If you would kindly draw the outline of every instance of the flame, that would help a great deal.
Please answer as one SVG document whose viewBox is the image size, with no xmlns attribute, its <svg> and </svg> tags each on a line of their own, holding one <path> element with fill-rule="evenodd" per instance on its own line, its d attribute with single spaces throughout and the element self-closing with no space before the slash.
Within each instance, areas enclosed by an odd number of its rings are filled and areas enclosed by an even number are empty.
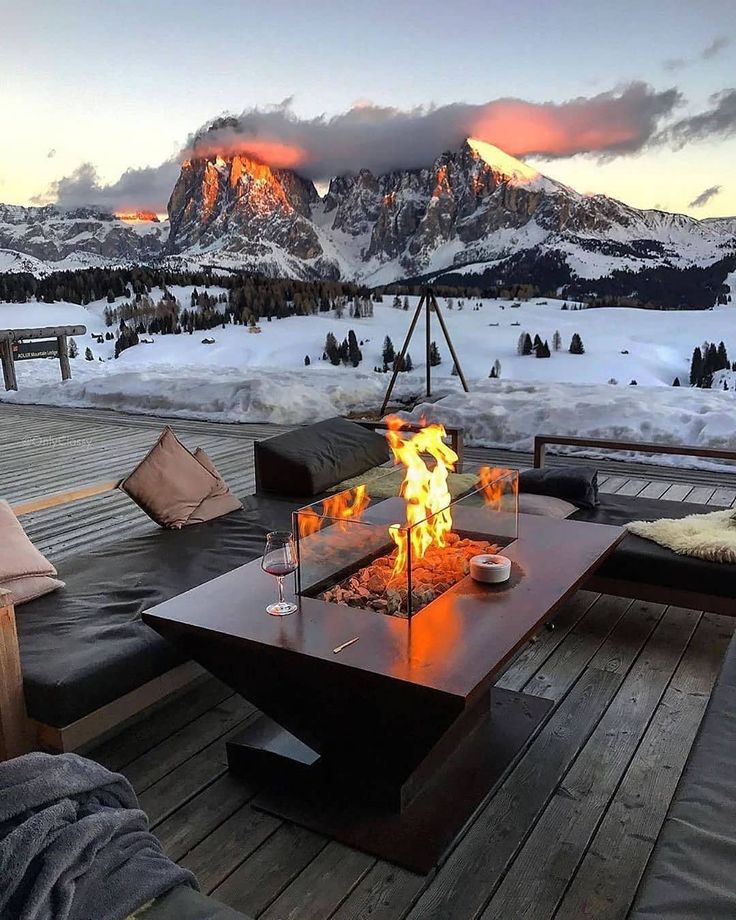
<svg viewBox="0 0 736 920">
<path fill-rule="evenodd" d="M 518 476 L 514 475 L 514 471 L 506 468 L 494 468 L 485 466 L 480 468 L 478 476 L 478 485 L 483 491 L 484 502 L 495 510 L 500 511 L 503 497 L 511 491 L 515 496 L 518 492 Z"/>
<path fill-rule="evenodd" d="M 360 520 L 370 501 L 366 485 L 360 485 L 352 489 L 346 490 L 323 500 L 321 504 L 321 513 L 317 513 L 312 506 L 301 510 L 298 515 L 299 538 L 306 537 L 320 530 L 325 520 L 336 522 L 339 527 L 344 530 L 347 520 Z"/>
<path fill-rule="evenodd" d="M 407 469 L 400 491 L 406 506 L 406 520 L 404 524 L 392 524 L 388 530 L 397 548 L 397 556 L 393 574 L 398 574 L 407 568 L 409 549 L 407 535 L 411 542 L 412 558 L 421 559 L 432 545 L 442 548 L 446 545 L 446 537 L 453 527 L 450 509 L 451 497 L 447 484 L 448 473 L 453 469 L 458 459 L 457 454 L 444 443 L 445 430 L 443 426 L 435 424 L 426 426 L 408 438 L 402 437 L 403 420 L 389 416 L 387 436 L 395 460 Z M 429 454 L 436 462 L 430 470 L 422 454 Z"/>
</svg>

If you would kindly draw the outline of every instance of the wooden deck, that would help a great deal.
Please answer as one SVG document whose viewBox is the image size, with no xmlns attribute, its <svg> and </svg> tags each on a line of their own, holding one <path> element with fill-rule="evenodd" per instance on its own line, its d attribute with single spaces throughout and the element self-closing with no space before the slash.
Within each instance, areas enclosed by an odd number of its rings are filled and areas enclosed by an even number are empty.
<svg viewBox="0 0 736 920">
<path fill-rule="evenodd" d="M 213 680 L 204 681 L 93 748 L 89 755 L 130 778 L 157 834 L 171 856 L 195 872 L 204 890 L 237 909 L 263 920 L 483 920 L 622 918 L 626 915 L 701 718 L 735 621 L 703 612 L 597 595 L 580 591 L 558 615 L 554 632 L 545 631 L 522 651 L 497 684 L 552 699 L 556 705 L 547 722 L 496 792 L 475 815 L 444 864 L 430 877 L 420 877 L 253 810 L 249 804 L 258 789 L 227 772 L 224 742 L 254 716 L 253 707 Z M 125 473 L 146 450 L 162 425 L 161 419 L 0 405 L 0 495 L 16 501 Z M 123 495 L 102 497 L 31 516 L 28 532 L 53 559 L 82 550 L 103 535 L 128 533 L 149 523 Z M 603 490 L 729 505 L 736 499 L 736 485 L 722 474 L 610 463 L 601 464 Z M 189 446 L 203 445 L 238 493 L 246 494 L 252 485 L 252 441 L 276 431 L 269 426 L 225 425 L 174 421 L 174 427 Z M 470 449 L 467 463 L 529 463 L 524 456 Z"/>
</svg>

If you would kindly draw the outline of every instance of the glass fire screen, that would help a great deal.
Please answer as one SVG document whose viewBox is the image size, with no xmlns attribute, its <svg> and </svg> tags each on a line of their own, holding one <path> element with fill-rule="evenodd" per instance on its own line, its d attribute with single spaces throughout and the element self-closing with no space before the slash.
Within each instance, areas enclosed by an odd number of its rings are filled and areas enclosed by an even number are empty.
<svg viewBox="0 0 736 920">
<path fill-rule="evenodd" d="M 321 598 L 327 602 L 361 607 L 396 616 L 410 617 L 466 576 L 471 556 L 501 550 L 518 537 L 518 470 L 483 468 L 477 478 L 450 473 L 444 482 L 431 483 L 417 492 L 394 471 L 306 506 L 294 513 L 294 531 L 297 541 L 299 561 L 297 592 L 302 595 Z"/>
</svg>

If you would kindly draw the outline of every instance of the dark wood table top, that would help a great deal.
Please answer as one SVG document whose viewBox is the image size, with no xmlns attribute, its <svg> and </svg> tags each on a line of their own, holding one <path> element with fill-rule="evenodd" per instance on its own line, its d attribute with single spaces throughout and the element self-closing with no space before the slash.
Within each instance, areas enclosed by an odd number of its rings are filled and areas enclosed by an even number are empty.
<svg viewBox="0 0 736 920">
<path fill-rule="evenodd" d="M 301 610 L 288 617 L 272 617 L 264 609 L 276 596 L 276 579 L 263 572 L 258 559 L 146 611 L 143 620 L 166 635 L 178 633 L 226 636 L 252 654 L 260 645 L 287 657 L 314 658 L 316 665 L 367 672 L 375 677 L 409 683 L 468 701 L 488 689 L 498 671 L 603 561 L 623 537 L 624 531 L 618 527 L 519 515 L 519 538 L 502 551 L 512 560 L 512 578 L 506 585 L 480 585 L 468 576 L 408 620 L 304 597 L 297 599 Z M 332 649 L 357 636 L 359 640 L 336 655 Z"/>
</svg>

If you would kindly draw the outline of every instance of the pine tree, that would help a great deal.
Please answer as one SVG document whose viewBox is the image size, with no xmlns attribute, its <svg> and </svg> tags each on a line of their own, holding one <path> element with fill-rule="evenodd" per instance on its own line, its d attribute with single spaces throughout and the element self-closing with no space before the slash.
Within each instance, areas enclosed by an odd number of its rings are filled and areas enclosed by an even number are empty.
<svg viewBox="0 0 736 920">
<path fill-rule="evenodd" d="M 387 369 L 393 366 L 396 358 L 395 350 L 392 342 L 389 336 L 386 336 L 384 342 L 382 354 L 384 369 Z"/>
<path fill-rule="evenodd" d="M 691 386 L 699 387 L 701 385 L 703 373 L 703 356 L 700 347 L 695 346 L 691 362 L 690 381 Z"/>
<path fill-rule="evenodd" d="M 339 348 L 335 335 L 331 332 L 329 332 L 326 337 L 324 352 L 328 360 L 335 366 L 339 365 L 340 361 Z"/>
<path fill-rule="evenodd" d="M 533 350 L 535 353 L 540 349 L 542 345 L 542 341 L 539 335 L 535 334 L 533 341 Z"/>
<path fill-rule="evenodd" d="M 729 368 L 729 364 L 727 352 L 724 342 L 722 340 L 717 347 L 717 370 L 725 369 Z"/>
<path fill-rule="evenodd" d="M 533 345 L 531 337 L 528 333 L 525 333 L 522 351 L 522 355 L 527 356 L 532 354 L 533 349 Z"/>
<path fill-rule="evenodd" d="M 558 330 L 553 334 L 552 347 L 555 352 L 560 352 L 562 345 L 562 341 L 561 336 Z"/>
<path fill-rule="evenodd" d="M 570 346 L 569 349 L 569 353 L 572 354 L 580 355 L 584 354 L 584 348 L 582 340 L 579 334 L 577 332 L 572 335 Z"/>
<path fill-rule="evenodd" d="M 403 371 L 407 372 L 411 372 L 413 369 L 413 363 L 410 355 L 407 351 L 404 362 Z"/>
<path fill-rule="evenodd" d="M 499 359 L 494 360 L 493 370 L 496 378 L 501 378 L 501 363 Z"/>
<path fill-rule="evenodd" d="M 495 364 L 494 367 L 493 365 L 489 374 L 489 379 L 495 379 L 499 376 L 498 375 L 496 371 Z"/>
<path fill-rule="evenodd" d="M 307 366 L 308 366 L 312 363 L 311 362 L 309 355 L 305 355 L 304 361 L 304 365 Z"/>
<path fill-rule="evenodd" d="M 348 347 L 348 358 L 350 365 L 357 368 L 362 359 L 362 353 L 358 345 L 356 336 L 352 328 L 348 333 L 347 343 Z"/>
<path fill-rule="evenodd" d="M 451 376 L 459 376 L 456 364 L 454 362 L 452 368 L 451 372 Z"/>
<path fill-rule="evenodd" d="M 88 361 L 93 361 L 94 359 L 93 353 L 89 347 L 87 347 L 85 351 L 85 359 Z"/>
<path fill-rule="evenodd" d="M 408 296 L 404 295 L 403 306 L 403 310 L 408 312 L 409 308 L 409 301 Z"/>
<path fill-rule="evenodd" d="M 68 340 L 68 355 L 70 359 L 78 357 L 78 347 L 73 337 Z"/>
<path fill-rule="evenodd" d="M 675 387 L 679 387 L 681 386 L 679 377 L 676 376 L 673 381 L 672 386 Z"/>
<path fill-rule="evenodd" d="M 432 341 L 430 345 L 429 358 L 430 367 L 434 367 L 441 364 L 441 356 L 437 345 L 435 341 Z"/>
<path fill-rule="evenodd" d="M 524 346 L 526 338 L 526 333 L 521 333 L 518 340 L 517 345 L 517 355 L 524 355 Z"/>
</svg>

